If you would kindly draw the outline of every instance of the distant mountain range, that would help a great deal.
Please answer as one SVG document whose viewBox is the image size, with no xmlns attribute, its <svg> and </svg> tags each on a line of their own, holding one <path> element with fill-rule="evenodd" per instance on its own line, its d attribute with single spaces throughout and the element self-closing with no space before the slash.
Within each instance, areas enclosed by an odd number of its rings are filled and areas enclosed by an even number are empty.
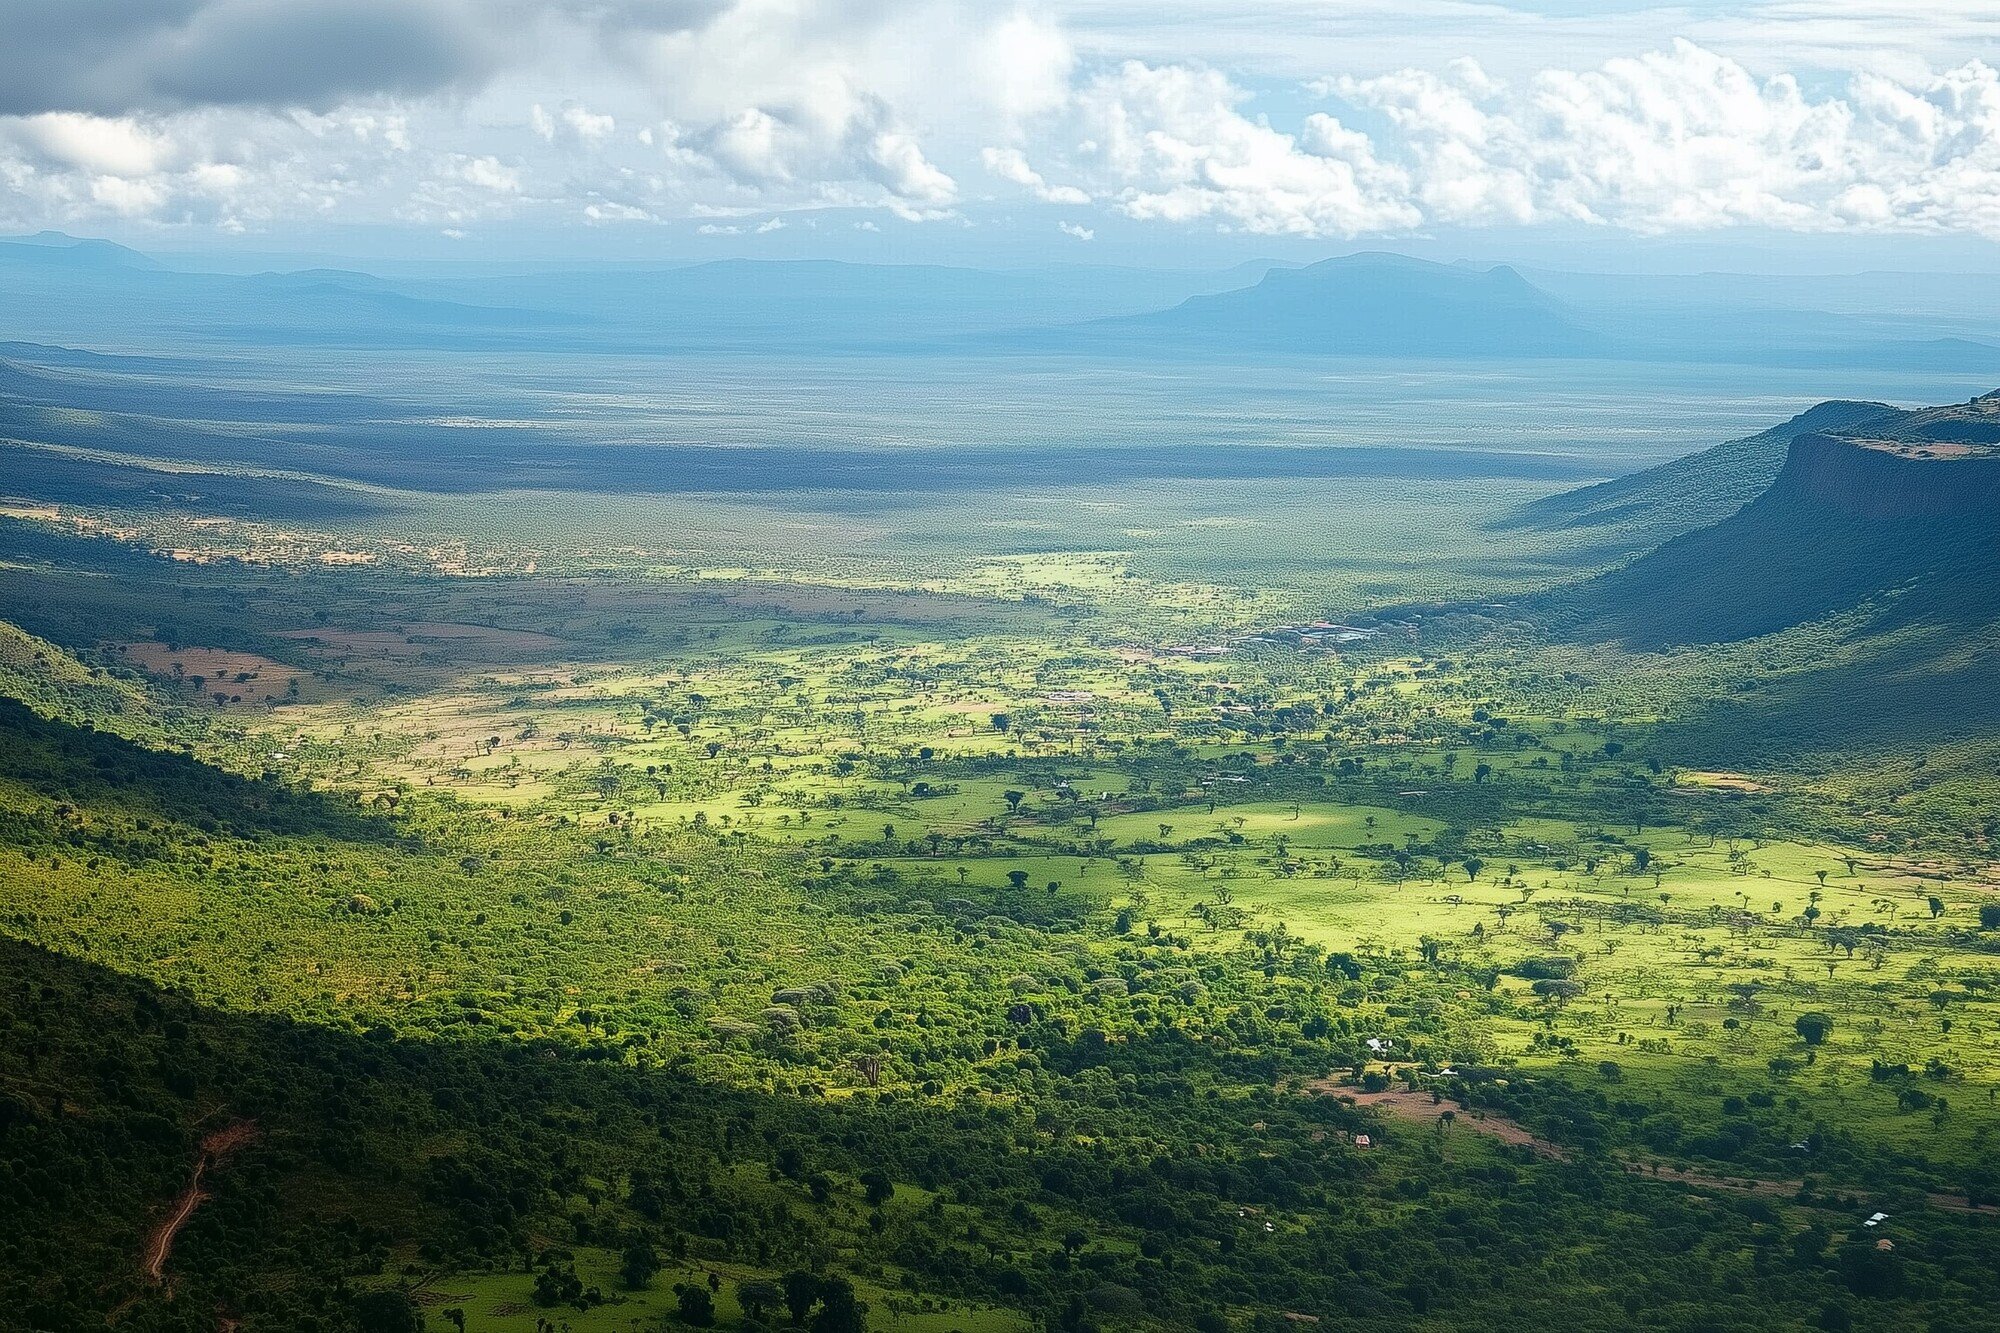
<svg viewBox="0 0 2000 1333">
<path fill-rule="evenodd" d="M 0 243 L 0 306 L 10 314 L 7 336 L 39 343 L 96 345 L 182 340 L 255 346 L 548 350 L 647 353 L 720 349 L 759 351 L 828 350 L 955 351 L 968 339 L 1168 307 L 1194 294 L 1229 290 L 1257 280 L 1273 267 L 1268 262 L 1197 272 L 1078 265 L 999 271 L 916 265 L 730 260 L 688 265 L 607 264 L 522 273 L 454 272 L 398 279 L 335 268 L 252 274 L 174 271 L 122 246 L 47 234 Z"/>
<path fill-rule="evenodd" d="M 1505 265 L 1488 268 L 1432 263 L 1392 254 L 1366 253 L 1331 259 L 1295 270 L 1273 270 L 1254 286 L 1190 299 L 1169 310 L 1094 323 L 1081 332 L 1116 341 L 1221 350 L 1378 357 L 1585 357 L 1606 355 L 1610 341 L 1584 327 L 1565 306 Z"/>
<path fill-rule="evenodd" d="M 1701 300 L 1666 300 L 1657 290 L 1598 275 L 1544 275 L 1541 283 L 1508 266 L 1431 263 L 1390 253 L 1358 253 L 1299 267 L 1262 262 L 1202 273 L 1081 265 L 995 271 L 923 265 L 731 260 L 689 265 L 601 264 L 509 272 L 439 266 L 421 276 L 389 277 L 335 268 L 244 275 L 169 268 L 122 246 L 49 233 L 0 243 L 0 307 L 8 311 L 10 338 L 100 348 L 181 342 L 244 346 L 613 352 L 637 355 L 710 351 L 1141 357 L 1158 360 L 1257 357 L 1492 360 L 1573 359 L 1939 372 L 2000 376 L 2000 316 L 1921 324 L 1905 311 L 1894 317 L 1730 304 L 1727 285 L 1701 284 Z M 1952 336 L 1912 336 L 1943 326 Z"/>
<path fill-rule="evenodd" d="M 119 268 L 141 271 L 160 270 L 163 266 L 143 253 L 106 240 L 74 237 L 62 232 L 46 230 L 31 235 L 0 240 L 0 259 L 7 263 L 56 268 Z"/>
</svg>

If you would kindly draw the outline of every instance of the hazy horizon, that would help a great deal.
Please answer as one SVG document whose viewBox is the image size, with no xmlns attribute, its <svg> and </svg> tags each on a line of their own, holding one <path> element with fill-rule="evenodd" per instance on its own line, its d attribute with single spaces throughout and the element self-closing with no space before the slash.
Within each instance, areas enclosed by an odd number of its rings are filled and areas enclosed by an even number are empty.
<svg viewBox="0 0 2000 1333">
<path fill-rule="evenodd" d="M 156 1333 L 2000 1333 L 2000 57 L 2000 0 L 0 0 L 0 1331 Z"/>
</svg>

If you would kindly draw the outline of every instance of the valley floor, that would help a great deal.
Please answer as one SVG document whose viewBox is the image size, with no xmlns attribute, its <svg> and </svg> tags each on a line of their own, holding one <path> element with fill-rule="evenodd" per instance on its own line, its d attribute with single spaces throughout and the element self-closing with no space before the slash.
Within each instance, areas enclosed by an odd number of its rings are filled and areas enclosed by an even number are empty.
<svg viewBox="0 0 2000 1333">
<path fill-rule="evenodd" d="M 786 1278 L 815 1328 L 1419 1327 L 1532 1320 L 1559 1306 L 1576 1327 L 1711 1327 L 1717 1293 L 1760 1292 L 1741 1327 L 1976 1326 L 1993 1308 L 1991 1256 L 2000 882 L 1978 829 L 1940 828 L 1936 792 L 1901 813 L 1821 772 L 1714 768 L 1675 726 L 1699 700 L 1688 663 L 1595 656 L 1406 612 L 1318 629 L 1221 585 L 1145 580 L 1109 556 L 1047 556 L 911 583 L 695 569 L 496 579 L 348 565 L 134 562 L 108 582 L 75 559 L 45 567 L 6 644 L 0 913 L 16 950 L 0 1133 L 15 1198 L 5 1297 L 37 1329 L 115 1308 L 121 1327 L 395 1327 L 576 1330 L 783 1321 Z M 206 1134 L 253 1119 L 260 1131 L 189 1186 Z"/>
</svg>

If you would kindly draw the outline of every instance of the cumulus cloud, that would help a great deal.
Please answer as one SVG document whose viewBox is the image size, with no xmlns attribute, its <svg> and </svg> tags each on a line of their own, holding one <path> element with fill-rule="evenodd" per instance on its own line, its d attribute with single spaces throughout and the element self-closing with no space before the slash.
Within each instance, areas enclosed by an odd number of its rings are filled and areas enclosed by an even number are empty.
<svg viewBox="0 0 2000 1333">
<path fill-rule="evenodd" d="M 1348 131 L 1332 117 L 1318 112 L 1293 134 L 1242 112 L 1249 96 L 1218 71 L 1127 62 L 1090 80 L 1075 93 L 1064 127 L 1074 146 L 1060 156 L 1083 192 L 1106 199 L 1130 217 L 1176 223 L 1209 222 L 1258 234 L 1349 236 L 1414 227 L 1422 216 L 1408 199 L 1409 183 L 1403 172 L 1378 160 L 1368 137 Z M 1033 189 L 1042 176 L 1028 161 L 1001 154 L 989 159 L 989 168 Z"/>
<path fill-rule="evenodd" d="M 928 161 L 916 140 L 906 133 L 883 131 L 872 136 L 867 151 L 870 174 L 896 198 L 916 205 L 947 206 L 955 199 L 957 190 L 954 180 Z"/>
<path fill-rule="evenodd" d="M 2000 238 L 2000 74 L 1980 61 L 1908 78 L 1857 72 L 1836 92 L 1814 96 L 1791 74 L 1757 77 L 1742 64 L 1685 41 L 1582 71 L 1546 70 L 1518 83 L 1497 79 L 1471 60 L 1362 78 L 1334 76 L 1314 81 L 1307 91 L 1341 107 L 1309 114 L 1287 131 L 1248 111 L 1249 95 L 1218 70 L 1127 62 L 1080 85 L 1039 149 L 986 148 L 986 171 L 1045 200 L 1054 197 L 1043 171 L 1060 167 L 1075 193 L 1142 220 L 1209 224 L 1259 234 L 1349 238 L 1433 226 L 1584 224 L 1651 234 L 1746 226 L 1803 231 L 1886 229 L 1972 232 Z"/>
<path fill-rule="evenodd" d="M 237 203 L 251 188 L 256 171 L 218 151 L 215 123 L 193 122 L 168 129 L 133 118 L 54 112 L 0 120 L 0 216 L 13 214 L 21 224 L 80 215 L 146 220 L 166 217 L 238 230 L 245 224 Z"/>
<path fill-rule="evenodd" d="M 275 214 L 302 207 L 296 175 L 323 174 L 309 207 L 364 222 L 427 213 L 458 184 L 516 197 L 521 208 L 598 209 L 593 221 L 686 213 L 697 202 L 740 208 L 882 207 L 912 220 L 951 216 L 959 185 L 933 147 L 1040 112 L 1066 95 L 1071 58 L 1063 35 L 1045 19 L 972 0 L 855 0 L 803 6 L 792 0 L 95 0 L 66 5 L 0 0 L 0 151 L 15 150 L 0 181 L 0 216 L 63 224 L 108 211 L 143 217 L 150 198 L 161 221 L 186 220 L 164 166 L 134 157 L 230 119 L 247 142 L 216 149 Z M 336 151 L 311 164 L 286 157 L 335 146 L 309 124 L 326 115 L 349 118 L 370 149 L 428 144 L 403 172 L 364 174 L 354 157 Z M 77 136 L 100 140 L 90 152 L 123 154 L 110 172 L 85 161 Z M 589 85 L 591 105 L 547 92 Z M 463 161 L 506 163 L 469 179 Z"/>
<path fill-rule="evenodd" d="M 1042 18 L 969 0 L 911 0 L 802 6 L 790 0 L 733 0 L 703 23 L 653 27 L 626 20 L 608 50 L 655 92 L 660 110 L 684 130 L 685 142 L 738 183 L 770 192 L 789 188 L 802 205 L 862 202 L 857 186 L 878 186 L 877 202 L 907 216 L 943 216 L 956 204 L 959 186 L 932 146 L 1044 113 L 1067 97 L 1072 56 L 1060 32 Z"/>
<path fill-rule="evenodd" d="M 582 141 L 589 142 L 607 138 L 616 131 L 616 119 L 611 115 L 594 113 L 579 104 L 571 103 L 564 106 L 561 116 L 563 124 Z"/>
<path fill-rule="evenodd" d="M 1592 71 L 1546 71 L 1518 86 L 1498 82 L 1467 61 L 1440 74 L 1411 70 L 1370 79 L 1335 79 L 1327 89 L 1382 116 L 1414 186 L 1412 197 L 1430 219 L 1460 224 L 1577 222 L 1651 233 L 1747 225 L 1796 230 L 1896 227 L 2000 233 L 2000 75 L 1979 61 L 1902 83 L 1876 74 L 1854 75 L 1843 95 L 1812 97 L 1792 75 L 1757 78 L 1739 63 L 1681 40 L 1664 51 L 1613 60 Z"/>
<path fill-rule="evenodd" d="M 583 214 L 586 221 L 593 224 L 628 222 L 644 222 L 659 221 L 657 217 L 643 208 L 614 201 L 595 201 L 584 206 Z"/>
<path fill-rule="evenodd" d="M 1281 115 L 1238 75 L 1184 58 L 1116 59 L 1096 45 L 1080 63 L 1068 32 L 1041 10 L 963 0 L 78 0 L 0 0 L 0 223 L 12 228 L 84 224 L 103 217 L 255 230 L 302 218 L 457 229 L 517 217 L 607 225 L 869 208 L 914 222 L 956 217 L 995 196 L 1053 205 L 1081 232 L 1093 207 L 1143 221 L 1278 236 L 1348 238 L 1448 225 L 1592 225 L 1645 233 L 1733 227 L 1958 231 L 2000 237 L 2000 75 L 1977 59 L 1941 71 L 1901 58 L 1879 70 L 1778 72 L 1685 40 L 1564 70 L 1457 61 L 1328 69 L 1304 87 L 1317 104 Z M 1408 0 L 1368 0 L 1369 22 L 1409 24 Z M 1421 0 L 1435 9 L 1480 9 L 1487 0 Z M 1787 0 L 1824 17 L 1836 0 Z"/>
<path fill-rule="evenodd" d="M 1019 148 L 990 146 L 982 149 L 982 162 L 988 172 L 1001 179 L 1027 188 L 1043 201 L 1078 205 L 1091 203 L 1091 195 L 1076 186 L 1050 184 L 1029 165 L 1025 153 Z"/>
<path fill-rule="evenodd" d="M 519 171 L 502 163 L 498 158 L 488 155 L 460 160 L 456 169 L 457 177 L 478 189 L 498 194 L 517 194 L 521 192 L 522 182 Z"/>
<path fill-rule="evenodd" d="M 541 141 L 553 143 L 561 132 L 580 143 L 593 143 L 610 137 L 616 131 L 617 123 L 615 116 L 596 113 L 575 101 L 564 103 L 556 114 L 552 114 L 539 103 L 532 104 L 529 110 L 529 128 Z M 641 130 L 642 142 L 651 143 L 651 131 Z"/>
<path fill-rule="evenodd" d="M 47 164 L 60 169 L 69 168 L 95 176 L 149 177 L 168 167 L 179 154 L 169 137 L 127 118 L 111 118 L 56 111 L 23 118 L 11 128 L 14 142 Z"/>
<path fill-rule="evenodd" d="M 356 95 L 419 94 L 486 76 L 504 56 L 502 42 L 474 0 L 81 0 L 0 0 L 0 114 L 82 112 L 106 115 L 194 106 L 242 104 L 326 109 Z"/>
</svg>

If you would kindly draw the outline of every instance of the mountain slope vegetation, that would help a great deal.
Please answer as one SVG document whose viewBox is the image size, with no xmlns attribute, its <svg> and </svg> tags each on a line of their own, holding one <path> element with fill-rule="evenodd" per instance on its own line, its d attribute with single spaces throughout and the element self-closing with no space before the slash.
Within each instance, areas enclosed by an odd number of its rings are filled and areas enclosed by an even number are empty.
<svg viewBox="0 0 2000 1333">
<path fill-rule="evenodd" d="M 1791 442 L 1803 434 L 1841 430 L 1896 414 L 1888 404 L 1834 400 L 1817 405 L 1772 428 L 1646 470 L 1587 487 L 1562 492 L 1525 504 L 1499 526 L 1504 529 L 1584 530 L 1610 547 L 1635 553 L 1721 521 L 1768 490 L 1783 468 Z"/>
<path fill-rule="evenodd" d="M 1993 579 L 2000 557 L 2000 405 L 1999 393 L 1960 406 L 1912 411 L 1870 411 L 1871 404 L 1828 403 L 1767 433 L 1642 476 L 1615 492 L 1599 486 L 1542 503 L 1539 514 L 1561 513 L 1571 521 L 1631 522 L 1637 512 L 1655 520 L 1678 501 L 1677 517 L 1723 506 L 1782 450 L 1783 464 L 1754 500 L 1715 523 L 1685 532 L 1654 551 L 1554 599 L 1575 617 L 1573 628 L 1651 646 L 1741 640 L 1843 612 L 1867 610 L 1869 624 L 1881 630 L 1918 622 L 1965 626 L 2000 619 L 2000 592 Z"/>
<path fill-rule="evenodd" d="M 2000 639 L 2000 458 L 1992 454 L 1994 397 L 1946 408 L 1871 413 L 1854 404 L 1829 404 L 1800 419 L 1820 427 L 1790 436 L 1779 471 L 1761 495 L 1720 521 L 1685 532 L 1613 571 L 1531 600 L 1532 613 L 1570 642 L 1612 641 L 1626 648 L 1739 673 L 1736 685 L 1671 724 L 1665 738 L 1709 762 L 1753 766 L 1837 766 L 1841 756 L 1937 753 L 1932 778 L 1976 772 L 1992 761 L 1991 733 L 2000 728 L 2000 679 L 1986 666 Z M 1766 464 L 1778 444 L 1775 431 L 1646 477 L 1608 498 L 1603 487 L 1564 496 L 1549 509 L 1611 523 L 1653 522 L 1718 506 Z"/>
<path fill-rule="evenodd" d="M 1493 526 L 1551 488 L 1739 429 L 1782 390 L 1738 370 L 1707 377 L 1534 357 L 1304 365 L 1253 341 L 1290 327 L 1358 359 L 1387 337 L 1548 348 L 1587 323 L 1505 271 L 1359 259 L 1249 288 L 1264 274 L 1023 276 L 799 265 L 203 276 L 48 245 L 0 274 L 26 336 L 50 320 L 131 355 L 7 345 L 0 384 L 0 1329 L 150 1333 L 1175 1333 L 1814 1330 L 1993 1327 L 2000 1073 L 2000 725 L 1991 692 L 1995 400 L 1903 415 L 1839 403 L 1720 455 L 1535 510 L 1544 526 Z M 1194 356 L 1054 356 L 1102 332 L 1036 321 L 1166 306 L 1212 285 L 1219 341 Z M 881 357 L 879 343 L 958 327 L 950 350 Z M 543 349 L 466 355 L 460 337 Z M 1670 381 L 1682 414 L 1646 416 Z"/>
</svg>

